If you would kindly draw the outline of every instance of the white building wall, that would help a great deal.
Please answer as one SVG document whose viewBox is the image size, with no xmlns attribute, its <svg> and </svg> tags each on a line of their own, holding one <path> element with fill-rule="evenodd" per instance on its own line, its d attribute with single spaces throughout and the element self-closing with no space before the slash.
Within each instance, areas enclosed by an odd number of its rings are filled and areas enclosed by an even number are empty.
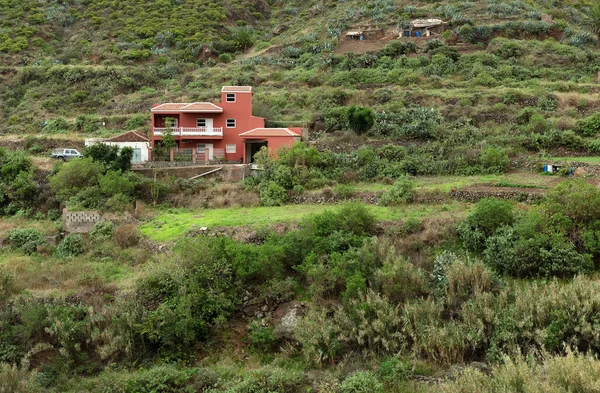
<svg viewBox="0 0 600 393">
<path fill-rule="evenodd" d="M 106 144 L 110 146 L 117 146 L 120 148 L 126 147 L 137 148 L 141 148 L 141 162 L 148 162 L 149 154 L 150 142 L 108 142 L 102 139 L 96 138 L 85 139 L 85 147 L 91 146 L 98 143 L 102 143 Z"/>
</svg>

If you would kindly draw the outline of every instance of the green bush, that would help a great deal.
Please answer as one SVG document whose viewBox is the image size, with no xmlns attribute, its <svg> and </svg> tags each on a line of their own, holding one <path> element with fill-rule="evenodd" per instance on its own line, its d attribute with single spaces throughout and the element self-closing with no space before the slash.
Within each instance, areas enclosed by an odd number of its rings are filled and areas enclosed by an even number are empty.
<svg viewBox="0 0 600 393">
<path fill-rule="evenodd" d="M 286 201 L 287 197 L 287 190 L 273 181 L 270 181 L 265 183 L 261 184 L 259 189 L 261 205 L 266 206 L 280 206 Z"/>
<path fill-rule="evenodd" d="M 493 173 L 503 173 L 509 168 L 510 162 L 508 155 L 505 150 L 495 147 L 491 147 L 484 150 L 481 154 L 480 161 L 484 168 Z"/>
<path fill-rule="evenodd" d="M 401 177 L 393 184 L 391 188 L 382 195 L 379 199 L 379 203 L 385 206 L 397 205 L 411 203 L 414 199 L 414 182 L 407 177 Z"/>
<path fill-rule="evenodd" d="M 276 340 L 273 332 L 273 328 L 266 326 L 262 326 L 256 323 L 252 323 L 250 329 L 249 336 L 250 342 L 252 347 L 260 351 L 265 352 L 269 351 L 273 346 Z"/>
<path fill-rule="evenodd" d="M 182 369 L 176 365 L 161 365 L 146 370 L 142 369 L 129 377 L 125 384 L 124 393 L 174 393 L 181 392 L 192 380 L 197 370 L 193 369 Z"/>
<path fill-rule="evenodd" d="M 581 134 L 585 136 L 592 137 L 597 136 L 600 132 L 600 111 L 595 113 L 579 121 L 577 125 L 577 131 Z"/>
<path fill-rule="evenodd" d="M 219 55 L 218 58 L 221 63 L 229 63 L 232 61 L 232 57 L 231 54 L 227 53 L 223 53 Z"/>
<path fill-rule="evenodd" d="M 347 114 L 348 118 L 348 123 L 350 128 L 359 135 L 361 135 L 369 131 L 372 127 L 375 121 L 375 115 L 370 108 L 364 107 L 351 106 L 348 110 Z"/>
<path fill-rule="evenodd" d="M 94 226 L 90 232 L 90 237 L 94 240 L 107 240 L 112 238 L 114 232 L 115 226 L 111 221 L 101 221 L 94 225 Z"/>
<path fill-rule="evenodd" d="M 76 195 L 81 191 L 97 184 L 98 177 L 103 171 L 103 167 L 101 163 L 96 162 L 91 158 L 84 158 L 82 159 L 72 160 L 61 166 L 57 173 L 50 177 L 50 185 L 59 200 L 63 202 L 67 201 L 72 197 Z"/>
<path fill-rule="evenodd" d="M 503 226 L 512 225 L 515 219 L 512 205 L 510 202 L 497 199 L 487 198 L 479 201 L 476 206 L 475 211 L 468 216 L 464 223 L 459 225 L 459 232 L 466 248 L 473 250 L 483 250 L 486 239 L 494 234 L 497 230 Z"/>
<path fill-rule="evenodd" d="M 85 250 L 85 239 L 81 234 L 71 233 L 66 236 L 57 247 L 55 253 L 57 257 L 65 258 L 74 257 L 83 254 Z"/>
<path fill-rule="evenodd" d="M 382 393 L 385 391 L 383 385 L 374 373 L 367 371 L 357 371 L 349 376 L 340 384 L 339 391 L 341 393 Z"/>
<path fill-rule="evenodd" d="M 27 254 L 31 254 L 37 251 L 38 247 L 46 243 L 44 238 L 42 234 L 38 231 L 34 229 L 30 228 L 26 228 L 22 229 L 18 229 L 12 230 L 7 233 L 7 239 L 11 247 L 18 250 L 22 251 Z"/>
</svg>

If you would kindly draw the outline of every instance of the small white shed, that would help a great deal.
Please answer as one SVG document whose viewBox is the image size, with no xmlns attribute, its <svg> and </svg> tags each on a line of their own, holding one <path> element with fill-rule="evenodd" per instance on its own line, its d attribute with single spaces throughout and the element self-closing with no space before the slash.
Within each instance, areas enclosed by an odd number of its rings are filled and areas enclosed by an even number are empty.
<svg viewBox="0 0 600 393">
<path fill-rule="evenodd" d="M 140 132 L 134 131 L 129 131 L 129 132 L 110 138 L 91 138 L 85 140 L 85 145 L 86 147 L 94 145 L 98 143 L 103 143 L 112 146 L 117 146 L 120 148 L 127 147 L 131 147 L 134 153 L 132 159 L 132 163 L 139 163 L 148 161 L 149 156 L 150 140 Z"/>
</svg>

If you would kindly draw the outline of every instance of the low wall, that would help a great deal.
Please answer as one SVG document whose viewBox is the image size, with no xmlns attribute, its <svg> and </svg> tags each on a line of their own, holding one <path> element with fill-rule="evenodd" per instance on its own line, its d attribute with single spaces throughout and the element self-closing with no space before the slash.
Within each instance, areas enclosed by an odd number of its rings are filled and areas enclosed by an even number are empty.
<svg viewBox="0 0 600 393">
<path fill-rule="evenodd" d="M 118 215 L 109 213 L 102 213 L 94 210 L 86 211 L 69 211 L 66 207 L 63 211 L 63 215 L 64 231 L 67 233 L 89 233 L 98 222 L 105 221 L 110 221 L 116 224 L 122 224 L 134 222 L 135 220 L 131 214 L 127 212 Z"/>
<path fill-rule="evenodd" d="M 206 177 L 219 177 L 228 182 L 241 181 L 244 177 L 249 176 L 249 166 L 245 165 L 213 165 L 209 166 L 205 165 L 197 165 L 195 166 L 169 167 L 159 168 L 134 168 L 132 170 L 147 177 L 153 178 L 156 172 L 158 178 L 163 179 L 168 177 L 183 178 L 187 179 L 213 171 L 215 172 L 206 175 Z M 220 170 L 214 171 L 220 167 Z"/>
</svg>

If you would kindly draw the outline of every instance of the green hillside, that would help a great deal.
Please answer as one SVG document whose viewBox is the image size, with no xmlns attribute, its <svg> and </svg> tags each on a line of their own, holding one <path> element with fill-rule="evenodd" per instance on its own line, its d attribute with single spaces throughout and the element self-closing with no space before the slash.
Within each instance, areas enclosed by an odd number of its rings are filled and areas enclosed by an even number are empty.
<svg viewBox="0 0 600 393">
<path fill-rule="evenodd" d="M 465 1 L 315 0 L 0 0 L 0 393 L 100 392 L 105 393 L 524 393 L 597 393 L 600 379 L 600 47 L 600 3 L 589 0 Z M 48 157 L 52 146 L 82 146 L 84 138 L 109 136 L 128 130 L 150 131 L 150 107 L 159 102 L 217 101 L 222 85 L 253 85 L 254 115 L 267 118 L 267 125 L 308 127 L 308 140 L 280 150 L 275 158 L 263 149 L 254 156 L 258 166 L 232 182 L 222 167 L 188 178 L 140 172 L 130 163 L 134 150 L 99 144 L 86 148 L 84 157 L 63 162 Z M 442 19 L 431 37 L 399 37 L 413 19 Z M 558 173 L 544 173 L 546 163 L 558 166 Z M 361 31 L 362 40 L 346 37 L 349 31 Z M 187 177 L 198 167 L 186 166 Z"/>
</svg>

